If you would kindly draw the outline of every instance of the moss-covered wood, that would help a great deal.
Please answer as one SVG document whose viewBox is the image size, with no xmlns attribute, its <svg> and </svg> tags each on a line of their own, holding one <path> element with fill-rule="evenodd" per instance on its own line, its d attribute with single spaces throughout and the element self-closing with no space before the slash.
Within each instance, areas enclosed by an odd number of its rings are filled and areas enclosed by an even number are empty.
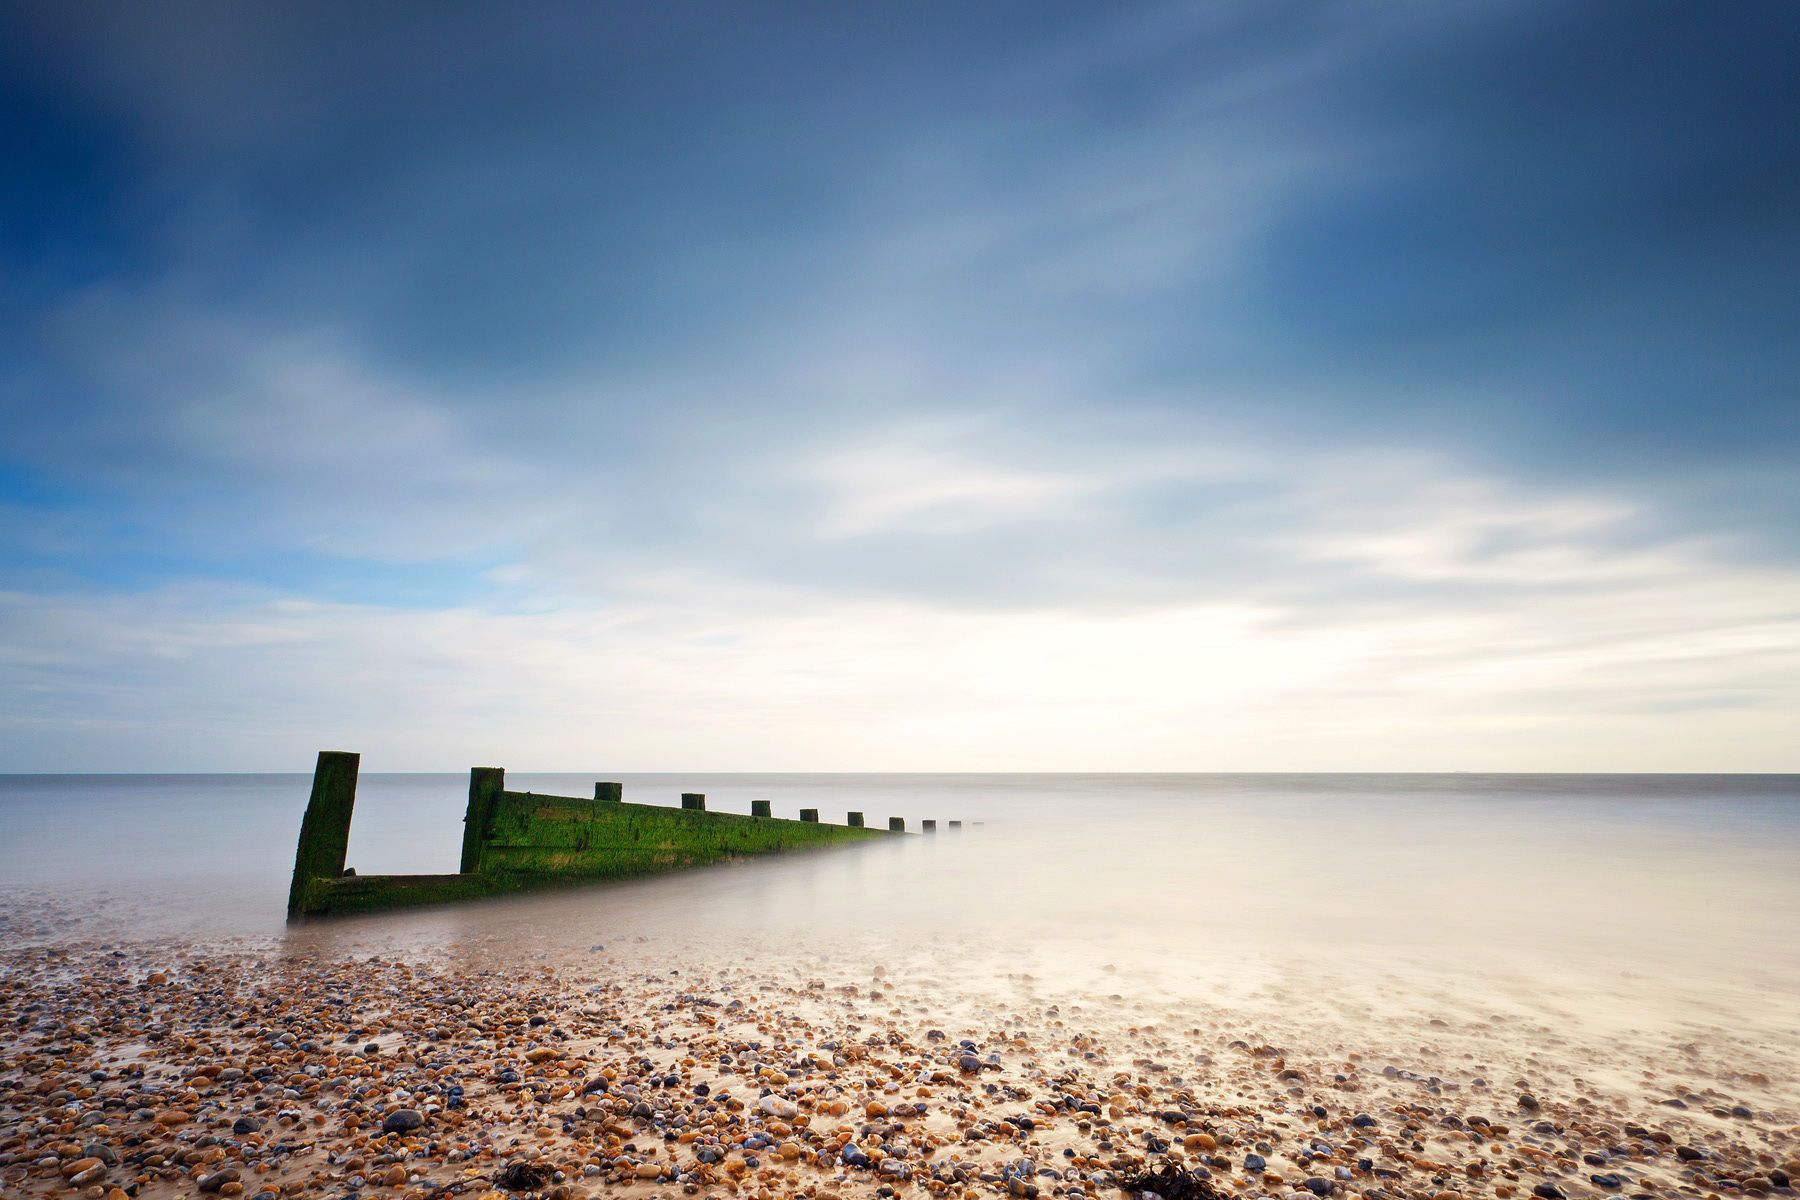
<svg viewBox="0 0 1800 1200">
<path fill-rule="evenodd" d="M 477 767 L 471 769 L 468 803 L 465 818 L 465 828 L 460 867 L 460 871 L 465 874 L 477 871 L 480 866 L 482 845 L 486 839 L 495 810 L 504 791 L 504 768 Z"/>
<path fill-rule="evenodd" d="M 298 836 L 295 868 L 290 890 L 287 916 L 291 918 L 306 910 L 307 886 L 312 879 L 338 877 L 345 869 L 349 832 L 353 813 L 360 756 L 356 753 L 321 751 L 318 755 L 312 789 Z"/>
<path fill-rule="evenodd" d="M 498 768 L 472 769 L 462 860 L 464 871 L 456 875 L 343 876 L 343 846 L 317 860 L 329 868 L 304 875 L 297 860 L 289 917 L 361 913 L 565 887 L 682 869 L 762 854 L 817 848 L 886 837 L 884 832 L 858 827 L 712 812 L 699 808 L 676 809 L 604 799 L 591 800 L 504 790 L 504 771 Z M 348 811 L 345 807 L 342 833 L 347 844 Z"/>
</svg>

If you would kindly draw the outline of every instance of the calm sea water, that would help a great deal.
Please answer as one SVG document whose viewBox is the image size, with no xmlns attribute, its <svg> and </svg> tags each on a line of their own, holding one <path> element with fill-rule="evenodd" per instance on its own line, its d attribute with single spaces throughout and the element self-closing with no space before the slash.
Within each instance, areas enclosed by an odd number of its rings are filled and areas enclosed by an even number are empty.
<svg viewBox="0 0 1800 1200">
<path fill-rule="evenodd" d="M 1701 961 L 1786 974 L 1800 963 L 1800 776 L 641 775 L 622 777 L 630 800 L 675 806 L 682 790 L 704 790 L 713 810 L 748 812 L 751 799 L 771 799 L 777 816 L 816 806 L 828 822 L 855 808 L 880 825 L 888 816 L 986 822 L 985 827 L 865 849 L 724 868 L 580 893 L 595 913 L 656 894 L 659 924 L 853 926 L 872 913 L 917 928 L 975 927 L 1033 937 L 1101 936 L 1175 949 L 1200 939 L 1281 951 L 1323 940 L 1342 954 L 1553 949 L 1603 958 Z M 0 902 L 62 903 L 79 920 L 83 901 L 119 933 L 245 934 L 280 930 L 294 844 L 310 780 L 300 775 L 0 776 Z M 349 860 L 361 873 L 454 871 L 459 853 L 466 775 L 365 775 L 360 782 Z M 509 787 L 591 796 L 593 776 L 512 774 Z"/>
<path fill-rule="evenodd" d="M 474 966 L 567 961 L 611 971 L 755 972 L 769 984 L 809 977 L 902 981 L 918 1019 L 989 1021 L 1059 1003 L 1086 1023 L 1240 1030 L 1287 1044 L 1411 1054 L 1434 1075 L 1562 1072 L 1568 1087 L 1606 1086 L 1641 1103 L 1711 1081 L 1759 1108 L 1800 1110 L 1800 776 L 624 775 L 627 799 L 676 806 L 681 790 L 705 791 L 714 810 L 748 812 L 752 799 L 770 799 L 778 816 L 815 806 L 828 821 L 861 809 L 872 824 L 935 817 L 942 833 L 781 857 L 563 893 L 285 928 L 282 915 L 308 776 L 0 776 L 0 934 L 9 944 L 227 939 L 294 954 L 400 948 Z M 466 775 L 364 775 L 359 790 L 349 861 L 363 873 L 452 871 L 458 861 Z M 591 796 L 593 776 L 511 774 L 510 787 Z M 948 819 L 986 824 L 950 833 Z"/>
</svg>

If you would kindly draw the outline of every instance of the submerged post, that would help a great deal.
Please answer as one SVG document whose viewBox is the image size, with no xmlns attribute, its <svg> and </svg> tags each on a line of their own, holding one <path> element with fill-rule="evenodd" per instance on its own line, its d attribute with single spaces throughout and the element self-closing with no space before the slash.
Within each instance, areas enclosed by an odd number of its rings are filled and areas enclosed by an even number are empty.
<svg viewBox="0 0 1800 1200">
<path fill-rule="evenodd" d="M 612 802 L 622 802 L 622 782 L 596 782 L 594 796 L 595 801 Z"/>
<path fill-rule="evenodd" d="M 935 833 L 937 828 L 937 823 L 935 819 L 928 819 L 921 822 L 922 832 L 927 833 Z"/>
<path fill-rule="evenodd" d="M 948 822 L 948 828 L 953 831 L 960 831 L 962 827 L 962 822 L 959 820 L 952 820 Z"/>
<path fill-rule="evenodd" d="M 681 793 L 681 809 L 704 811 L 706 807 L 705 794 L 693 793 Z"/>
<path fill-rule="evenodd" d="M 751 817 L 771 817 L 771 802 L 767 800 L 751 800 Z"/>
<path fill-rule="evenodd" d="M 492 825 L 494 814 L 505 788 L 505 768 L 489 767 L 471 768 L 468 806 L 465 817 L 465 829 L 460 868 L 462 874 L 476 873 L 480 866 L 483 844 Z"/>
<path fill-rule="evenodd" d="M 890 817 L 889 828 L 890 832 L 894 832 L 905 833 L 905 819 L 901 817 Z"/>
<path fill-rule="evenodd" d="M 817 823 L 819 819 L 817 808 L 804 808 L 800 810 L 799 819 L 803 822 L 808 822 Z"/>
<path fill-rule="evenodd" d="M 318 755 L 311 792 L 300 830 L 287 914 L 290 919 L 302 914 L 307 887 L 316 878 L 336 878 L 344 872 L 360 759 L 358 753 L 321 751 Z"/>
<path fill-rule="evenodd" d="M 864 827 L 864 813 L 857 811 L 847 812 L 847 822 L 848 826 L 858 828 Z"/>
</svg>

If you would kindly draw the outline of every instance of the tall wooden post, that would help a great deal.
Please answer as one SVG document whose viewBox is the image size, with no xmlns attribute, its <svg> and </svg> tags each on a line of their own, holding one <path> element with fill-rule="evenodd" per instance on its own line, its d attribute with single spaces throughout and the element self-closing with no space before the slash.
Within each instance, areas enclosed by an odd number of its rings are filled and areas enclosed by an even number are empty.
<svg viewBox="0 0 1800 1200">
<path fill-rule="evenodd" d="M 345 869 L 349 833 L 353 811 L 360 759 L 357 753 L 321 751 L 318 755 L 311 793 L 300 830 L 287 913 L 290 919 L 302 914 L 307 889 L 315 878 L 338 878 Z"/>
<path fill-rule="evenodd" d="M 799 815 L 799 819 L 803 822 L 817 823 L 819 819 L 817 808 L 802 808 Z"/>
<path fill-rule="evenodd" d="M 751 816 L 756 817 L 771 817 L 771 802 L 767 800 L 751 800 Z"/>
<path fill-rule="evenodd" d="M 930 834 L 936 832 L 937 824 L 935 819 L 926 819 L 921 822 L 922 832 Z"/>
<path fill-rule="evenodd" d="M 890 817 L 889 828 L 890 832 L 894 832 L 905 833 L 905 819 L 901 817 Z"/>
<path fill-rule="evenodd" d="M 465 816 L 465 829 L 460 870 L 464 874 L 472 874 L 480 869 L 483 844 L 491 829 L 494 816 L 505 788 L 505 769 L 496 767 L 471 767 L 468 807 Z"/>
<path fill-rule="evenodd" d="M 596 782 L 594 797 L 595 801 L 610 802 L 622 802 L 622 782 Z"/>
<path fill-rule="evenodd" d="M 847 812 L 847 822 L 848 826 L 858 828 L 864 827 L 864 813 L 857 811 Z"/>
<path fill-rule="evenodd" d="M 681 807 L 685 810 L 705 811 L 706 807 L 706 799 L 704 794 L 696 793 L 681 793 Z"/>
</svg>

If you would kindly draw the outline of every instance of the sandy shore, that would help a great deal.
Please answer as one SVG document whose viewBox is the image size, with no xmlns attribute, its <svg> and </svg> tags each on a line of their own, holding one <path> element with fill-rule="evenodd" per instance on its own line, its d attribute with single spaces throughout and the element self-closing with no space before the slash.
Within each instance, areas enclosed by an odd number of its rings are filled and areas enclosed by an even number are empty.
<svg viewBox="0 0 1800 1200">
<path fill-rule="evenodd" d="M 1406 1200 L 1620 1195 L 1639 1198 L 1788 1195 L 1800 1168 L 1800 1130 L 1780 1084 L 1757 1071 L 1753 1046 L 1684 1080 L 1634 1062 L 1559 1066 L 1481 1023 L 1429 1022 L 1407 1067 L 1394 1065 L 1392 1042 L 1292 1041 L 1221 1018 L 1180 1027 L 1025 998 L 980 1018 L 929 988 L 864 969 L 793 978 L 624 948 L 551 963 L 427 952 L 354 956 L 251 943 L 78 943 L 0 953 L 0 1177 L 6 1195 L 158 1200 L 214 1194 L 249 1198 L 522 1194 L 546 1197 L 754 1197 L 1117 1195 L 1124 1181 L 1171 1167 L 1227 1196 Z M 1663 1100 L 1595 1082 L 1636 1071 Z"/>
</svg>

